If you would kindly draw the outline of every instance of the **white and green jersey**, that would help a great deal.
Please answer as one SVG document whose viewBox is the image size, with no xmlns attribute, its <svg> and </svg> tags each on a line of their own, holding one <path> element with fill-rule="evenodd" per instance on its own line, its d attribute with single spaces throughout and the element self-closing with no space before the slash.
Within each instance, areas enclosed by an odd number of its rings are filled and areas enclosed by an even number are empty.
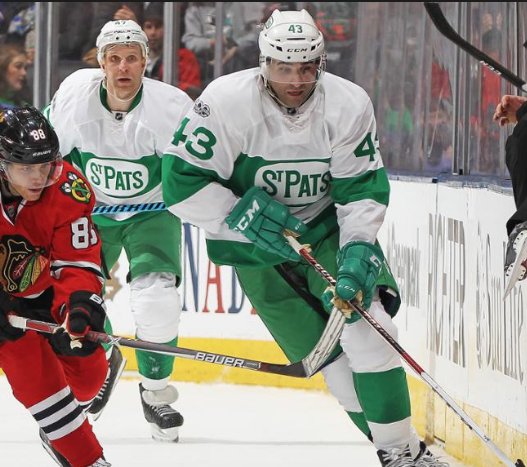
<svg viewBox="0 0 527 467">
<path fill-rule="evenodd" d="M 310 232 L 300 238 L 302 243 L 314 243 L 340 228 L 340 247 L 353 239 L 373 242 L 383 221 L 389 198 L 389 184 L 379 151 L 373 106 L 366 92 L 361 87 L 327 72 L 311 97 L 293 116 L 274 101 L 264 87 L 257 68 L 220 77 L 210 84 L 183 119 L 163 157 L 163 185 L 166 203 L 174 214 L 206 231 L 209 256 L 214 262 L 239 266 L 260 266 L 281 263 L 283 259 L 257 248 L 242 235 L 229 229 L 225 220 L 240 197 L 252 186 L 261 186 L 274 198 L 288 206 L 293 214 L 309 224 Z"/>
<path fill-rule="evenodd" d="M 103 72 L 98 69 L 83 69 L 73 73 L 63 81 L 45 112 L 58 135 L 63 156 L 84 173 L 95 192 L 97 205 L 111 205 L 145 203 L 163 201 L 161 182 L 161 156 L 172 138 L 174 128 L 192 106 L 192 100 L 182 90 L 159 81 L 144 78 L 142 87 L 133 102 L 128 112 L 112 112 L 107 106 L 107 94 L 103 82 Z M 122 213 L 105 216 L 95 216 L 94 221 L 100 225 L 115 225 L 122 222 L 133 221 L 148 217 L 152 213 Z"/>
</svg>

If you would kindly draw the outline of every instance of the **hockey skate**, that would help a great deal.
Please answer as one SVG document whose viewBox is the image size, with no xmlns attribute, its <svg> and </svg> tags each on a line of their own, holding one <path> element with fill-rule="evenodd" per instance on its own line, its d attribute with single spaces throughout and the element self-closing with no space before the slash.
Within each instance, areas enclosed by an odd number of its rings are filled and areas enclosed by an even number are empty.
<svg viewBox="0 0 527 467">
<path fill-rule="evenodd" d="M 39 431 L 40 438 L 43 446 L 50 456 L 59 466 L 64 467 L 71 467 L 71 465 L 64 456 L 63 456 L 52 446 L 50 441 L 48 437 L 41 428 Z"/>
<path fill-rule="evenodd" d="M 39 433 L 43 447 L 57 464 L 62 467 L 71 467 L 71 464 L 67 461 L 65 457 L 60 454 L 51 444 L 49 439 L 42 429 L 40 429 Z M 102 457 L 101 457 L 88 467 L 111 467 L 111 464 Z"/>
<path fill-rule="evenodd" d="M 143 410 L 146 421 L 150 424 L 152 437 L 155 441 L 176 442 L 179 440 L 179 427 L 183 425 L 184 420 L 181 414 L 169 405 L 177 400 L 178 394 L 176 389 L 172 386 L 168 386 L 162 390 L 154 391 L 145 390 L 141 383 L 139 386 Z"/>
<path fill-rule="evenodd" d="M 424 442 L 420 442 L 420 450 L 416 458 L 413 458 L 409 447 L 402 449 L 392 449 L 388 452 L 380 449 L 377 453 L 383 467 L 449 467 L 448 463 L 441 460 L 429 451 Z"/>
<path fill-rule="evenodd" d="M 527 221 L 515 226 L 508 239 L 505 262 L 505 273 L 507 286 L 504 295 L 504 299 L 508 295 L 516 283 L 517 281 L 525 279 L 527 268 Z"/>
<path fill-rule="evenodd" d="M 113 346 L 109 360 L 109 367 L 107 376 L 101 388 L 88 408 L 88 413 L 91 414 L 93 421 L 98 419 L 109 400 L 110 396 L 118 382 L 126 364 L 126 360 L 117 346 Z"/>
</svg>

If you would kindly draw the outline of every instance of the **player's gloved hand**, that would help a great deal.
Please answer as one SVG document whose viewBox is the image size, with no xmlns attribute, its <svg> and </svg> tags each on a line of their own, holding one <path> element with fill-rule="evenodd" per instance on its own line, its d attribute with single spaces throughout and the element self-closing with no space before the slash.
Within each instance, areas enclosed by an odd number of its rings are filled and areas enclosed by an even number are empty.
<svg viewBox="0 0 527 467">
<path fill-rule="evenodd" d="M 230 229 L 240 232 L 259 247 L 269 252 L 283 257 L 289 260 L 299 261 L 300 257 L 289 244 L 283 234 L 286 229 L 301 236 L 307 231 L 307 227 L 302 221 L 291 214 L 286 206 L 272 198 L 260 187 L 251 187 L 244 195 L 235 206 L 231 213 L 227 216 L 226 221 Z"/>
<path fill-rule="evenodd" d="M 86 291 L 76 291 L 70 297 L 69 306 L 66 310 L 63 326 L 50 336 L 50 341 L 55 351 L 60 354 L 74 356 L 84 356 L 91 355 L 97 348 L 100 344 L 83 339 L 90 330 L 99 331 L 104 331 L 104 323 L 106 315 L 102 298 L 94 293 Z"/>
<path fill-rule="evenodd" d="M 376 283 L 384 257 L 381 249 L 379 246 L 363 241 L 354 241 L 348 243 L 338 252 L 337 263 L 338 268 L 335 289 L 337 296 L 344 300 L 352 300 L 356 298 L 359 302 L 362 301 L 362 305 L 365 309 L 369 309 L 373 298 Z M 361 292 L 362 297 L 358 294 Z"/>
<path fill-rule="evenodd" d="M 16 315 L 20 315 L 22 306 L 19 299 L 9 294 L 2 289 L 0 289 L 0 342 L 8 340 L 13 341 L 23 336 L 24 330 L 13 327 L 9 322 L 7 318 L 8 314 L 12 313 Z"/>
</svg>

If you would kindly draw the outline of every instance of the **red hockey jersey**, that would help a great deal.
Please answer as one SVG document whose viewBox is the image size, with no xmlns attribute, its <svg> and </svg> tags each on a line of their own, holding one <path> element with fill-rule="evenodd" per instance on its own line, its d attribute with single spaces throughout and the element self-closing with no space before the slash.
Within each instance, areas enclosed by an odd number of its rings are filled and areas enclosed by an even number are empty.
<svg viewBox="0 0 527 467">
<path fill-rule="evenodd" d="M 68 303 L 70 294 L 75 291 L 83 290 L 101 294 L 103 281 L 101 270 L 100 240 L 91 222 L 91 214 L 95 201 L 95 197 L 90 186 L 80 173 L 66 161 L 59 181 L 44 190 L 39 200 L 35 202 L 21 201 L 14 222 L 7 216 L 0 194 L 0 282 L 6 292 L 21 297 L 30 297 L 38 295 L 50 286 L 54 287 L 54 299 L 52 315 L 56 321 L 58 308 L 64 303 Z"/>
</svg>

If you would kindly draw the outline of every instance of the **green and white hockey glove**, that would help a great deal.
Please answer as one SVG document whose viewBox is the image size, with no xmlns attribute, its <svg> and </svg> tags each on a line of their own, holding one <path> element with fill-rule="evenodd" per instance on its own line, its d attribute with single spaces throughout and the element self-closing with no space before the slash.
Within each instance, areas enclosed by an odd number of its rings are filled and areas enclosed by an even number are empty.
<svg viewBox="0 0 527 467">
<path fill-rule="evenodd" d="M 302 221 L 291 214 L 286 206 L 272 198 L 260 187 L 252 187 L 243 196 L 235 206 L 231 213 L 227 216 L 226 221 L 230 229 L 241 233 L 260 248 L 271 253 L 281 256 L 289 260 L 300 261 L 300 257 L 289 244 L 284 236 L 285 229 L 302 236 L 307 230 L 307 226 Z"/>
<path fill-rule="evenodd" d="M 362 298 L 362 304 L 365 309 L 369 309 L 373 298 L 376 284 L 384 258 L 381 248 L 379 246 L 363 241 L 354 241 L 347 244 L 338 252 L 337 262 L 336 293 L 342 300 L 352 300 L 357 298 L 360 303 Z M 362 296 L 358 292 L 362 292 Z"/>
</svg>

